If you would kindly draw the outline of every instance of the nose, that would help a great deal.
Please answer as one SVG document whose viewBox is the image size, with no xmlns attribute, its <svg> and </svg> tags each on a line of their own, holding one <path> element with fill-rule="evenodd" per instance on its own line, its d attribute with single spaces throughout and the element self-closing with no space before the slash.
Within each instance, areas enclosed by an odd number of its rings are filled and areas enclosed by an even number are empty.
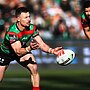
<svg viewBox="0 0 90 90">
<path fill-rule="evenodd" d="M 89 14 L 90 16 L 90 12 L 89 10 Z"/>
<path fill-rule="evenodd" d="M 30 21 L 31 21 L 30 17 L 28 17 L 27 20 Z"/>
</svg>

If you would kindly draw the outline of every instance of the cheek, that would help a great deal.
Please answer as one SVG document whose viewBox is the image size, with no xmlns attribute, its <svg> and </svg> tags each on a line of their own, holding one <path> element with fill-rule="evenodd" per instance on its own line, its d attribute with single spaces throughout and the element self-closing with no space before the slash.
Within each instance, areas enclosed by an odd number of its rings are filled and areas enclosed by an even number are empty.
<svg viewBox="0 0 90 90">
<path fill-rule="evenodd" d="M 90 12 L 86 12 L 86 15 L 90 14 L 88 13 Z"/>
<path fill-rule="evenodd" d="M 24 20 L 21 20 L 21 23 L 24 24 L 26 23 L 26 20 L 22 19 Z"/>
<path fill-rule="evenodd" d="M 26 19 L 21 20 L 24 22 L 26 22 Z"/>
<path fill-rule="evenodd" d="M 88 15 L 88 12 L 86 12 L 86 15 Z"/>
</svg>

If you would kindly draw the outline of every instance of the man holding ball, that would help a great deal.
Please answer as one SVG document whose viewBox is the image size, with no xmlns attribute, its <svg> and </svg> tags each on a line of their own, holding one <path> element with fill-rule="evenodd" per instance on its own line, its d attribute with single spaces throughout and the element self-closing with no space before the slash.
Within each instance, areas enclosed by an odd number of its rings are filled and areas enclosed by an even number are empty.
<svg viewBox="0 0 90 90">
<path fill-rule="evenodd" d="M 16 16 L 17 22 L 16 21 L 13 25 L 12 24 L 6 32 L 4 39 L 0 47 L 0 81 L 2 81 L 4 74 L 5 71 L 12 60 L 16 60 L 19 64 L 28 69 L 31 74 L 32 90 L 40 90 L 40 77 L 38 72 L 37 63 L 34 57 L 31 52 L 31 50 L 39 48 L 43 51 L 48 53 L 53 54 L 57 56 L 59 56 L 59 53 L 62 49 L 62 47 L 51 48 L 46 44 L 44 42 L 41 38 L 39 34 L 38 30 L 36 26 L 30 23 L 31 19 L 30 18 L 30 14 L 27 8 L 23 7 L 20 7 L 16 9 L 16 14 L 15 12 Z M 33 38 L 33 40 L 29 46 L 27 46 L 27 42 L 32 38 Z"/>
</svg>

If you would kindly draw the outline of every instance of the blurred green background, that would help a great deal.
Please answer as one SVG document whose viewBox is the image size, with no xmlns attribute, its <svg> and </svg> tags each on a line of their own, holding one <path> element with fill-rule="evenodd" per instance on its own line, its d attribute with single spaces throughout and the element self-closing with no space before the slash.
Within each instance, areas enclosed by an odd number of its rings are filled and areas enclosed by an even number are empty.
<svg viewBox="0 0 90 90">
<path fill-rule="evenodd" d="M 76 56 L 73 63 L 65 67 L 57 65 L 55 62 L 56 62 L 56 57 L 52 55 L 49 55 L 44 53 L 39 50 L 33 52 L 33 53 L 36 57 L 36 59 L 38 62 L 39 69 L 41 81 L 40 84 L 41 90 L 90 90 L 90 84 L 89 86 L 90 80 L 90 41 L 87 41 L 85 36 L 83 30 L 81 23 L 81 18 L 82 8 L 84 1 L 85 0 L 0 0 L 0 43 L 3 39 L 5 34 L 5 32 L 11 24 L 13 24 L 16 20 L 15 15 L 14 17 L 15 11 L 15 9 L 20 6 L 25 6 L 30 10 L 31 16 L 31 23 L 33 23 L 37 25 L 39 29 L 40 34 L 43 39 L 47 39 L 44 41 L 53 48 L 57 46 L 61 46 L 64 48 L 68 48 L 73 50 L 76 54 Z M 17 64 L 11 64 L 9 68 L 8 68 L 6 72 L 2 83 L 0 83 L 0 90 L 21 90 L 19 89 L 26 90 L 31 90 L 32 87 L 30 79 L 29 72 L 24 68 Z M 59 27 L 62 26 L 66 28 L 61 29 L 63 28 Z M 65 22 L 64 24 L 60 22 L 61 21 Z M 71 18 L 74 18 L 74 20 L 72 19 L 71 21 Z"/>
<path fill-rule="evenodd" d="M 74 41 L 76 42 L 68 41 L 62 41 L 64 42 L 56 41 L 57 42 L 53 41 L 51 42 L 46 41 L 50 46 L 53 45 L 53 47 L 62 45 L 64 48 L 68 48 L 74 50 L 74 51 L 76 55 L 75 59 L 73 61 L 70 65 L 66 66 L 61 66 L 57 64 L 56 63 L 56 58 L 55 56 L 46 54 L 38 50 L 34 52 L 33 52 L 35 56 L 38 63 L 38 68 L 40 75 L 40 80 L 41 78 L 40 85 L 41 90 L 90 90 L 90 84 L 89 86 L 90 80 L 90 46 L 90 42 L 85 40 L 86 41 Z M 30 79 L 30 75 L 28 71 L 28 70 L 21 66 L 17 63 L 13 62 L 15 63 L 11 63 L 9 67 L 5 73 L 5 75 L 2 83 L 0 83 L 0 90 L 17 90 L 32 90 L 31 80 Z"/>
<path fill-rule="evenodd" d="M 45 68 L 42 69 L 41 67 L 43 66 L 39 65 L 39 71 L 41 79 L 40 85 L 41 89 L 42 90 L 90 90 L 90 84 L 89 86 L 90 80 L 90 70 L 88 69 L 83 68 L 77 69 L 74 68 L 78 66 L 74 65 L 76 66 L 68 65 L 70 66 L 60 66 L 56 64 L 54 64 L 54 67 L 57 67 L 54 69 L 55 68 L 50 69 L 52 68 L 49 69 Z M 33 90 L 31 89 L 32 85 L 31 87 L 31 82 L 29 78 L 30 78 L 28 70 L 27 70 L 21 66 L 16 64 L 12 65 L 10 65 L 10 66 L 6 72 L 2 83 L 0 83 L 0 90 Z M 48 65 L 45 66 L 48 67 Z"/>
</svg>

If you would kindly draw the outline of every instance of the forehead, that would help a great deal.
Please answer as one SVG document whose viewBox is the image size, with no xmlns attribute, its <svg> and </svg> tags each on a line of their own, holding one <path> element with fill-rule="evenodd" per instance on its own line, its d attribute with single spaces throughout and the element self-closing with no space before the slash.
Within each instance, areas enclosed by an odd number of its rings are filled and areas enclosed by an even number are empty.
<svg viewBox="0 0 90 90">
<path fill-rule="evenodd" d="M 86 8 L 84 9 L 86 10 L 90 10 L 90 7 Z"/>
<path fill-rule="evenodd" d="M 23 12 L 19 15 L 22 17 L 30 16 L 30 13 L 28 12 Z"/>
</svg>

